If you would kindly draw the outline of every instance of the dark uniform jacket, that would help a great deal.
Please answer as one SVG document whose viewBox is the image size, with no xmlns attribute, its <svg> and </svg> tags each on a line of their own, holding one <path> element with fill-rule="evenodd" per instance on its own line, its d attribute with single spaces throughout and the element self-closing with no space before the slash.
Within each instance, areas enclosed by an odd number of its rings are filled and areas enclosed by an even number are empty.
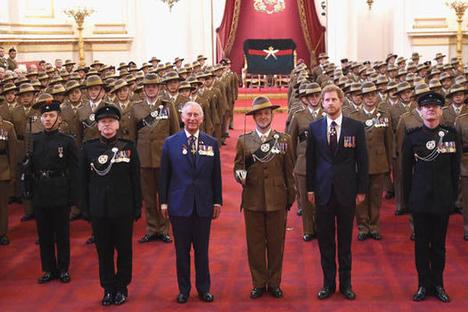
<svg viewBox="0 0 468 312">
<path fill-rule="evenodd" d="M 460 171 L 461 148 L 457 133 L 452 127 L 440 126 L 434 129 L 430 129 L 423 125 L 423 126 L 408 131 L 404 141 L 402 154 L 403 184 L 403 198 L 412 213 L 448 214 L 452 212 L 458 192 L 458 183 Z M 425 161 L 417 157 L 425 158 Z M 440 153 L 436 152 L 438 149 Z"/>
<path fill-rule="evenodd" d="M 33 193 L 32 202 L 33 206 L 48 207 L 54 206 L 61 207 L 66 207 L 77 203 L 78 197 L 78 154 L 76 144 L 72 137 L 59 132 L 58 129 L 50 132 L 41 132 L 33 135 L 32 169 L 33 175 Z"/>
<path fill-rule="evenodd" d="M 135 217 L 141 214 L 141 209 L 140 164 L 137 151 L 133 142 L 128 140 L 114 138 L 110 140 L 105 139 L 101 138 L 89 140 L 83 144 L 81 163 L 80 169 L 81 173 L 82 193 L 82 206 L 90 218 L 106 218 Z"/>
</svg>

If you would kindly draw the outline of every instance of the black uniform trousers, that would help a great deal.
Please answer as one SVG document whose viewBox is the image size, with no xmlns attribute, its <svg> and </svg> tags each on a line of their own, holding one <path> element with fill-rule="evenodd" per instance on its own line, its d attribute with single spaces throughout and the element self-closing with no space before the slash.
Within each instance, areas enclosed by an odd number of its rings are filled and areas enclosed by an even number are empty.
<svg viewBox="0 0 468 312">
<path fill-rule="evenodd" d="M 178 281 L 179 292 L 188 296 L 191 290 L 190 271 L 190 254 L 192 243 L 193 245 L 195 262 L 196 280 L 196 288 L 199 294 L 209 292 L 210 288 L 210 279 L 208 253 L 210 230 L 212 217 L 199 217 L 196 213 L 196 208 L 193 213 L 190 217 L 182 217 L 170 216 L 170 220 L 173 228 L 174 239 L 176 251 L 177 281 Z"/>
<path fill-rule="evenodd" d="M 57 274 L 61 272 L 68 272 L 70 261 L 70 247 L 69 224 L 69 219 L 70 207 L 41 207 L 35 206 L 34 210 L 36 217 L 37 230 L 39 239 L 41 262 L 42 271 Z"/>
<path fill-rule="evenodd" d="M 419 286 L 429 288 L 433 286 L 443 286 L 443 273 L 445 265 L 445 255 L 446 251 L 445 246 L 449 215 L 439 215 L 424 213 L 413 213 L 413 218 L 415 234 L 415 257 Z"/>
<path fill-rule="evenodd" d="M 355 212 L 355 206 L 348 207 L 340 204 L 336 199 L 335 191 L 333 189 L 329 203 L 325 206 L 318 206 L 316 211 L 317 227 L 317 234 L 321 259 L 321 264 L 324 276 L 324 287 L 329 287 L 336 290 L 336 273 L 337 269 L 335 260 L 336 256 L 336 245 L 335 232 L 337 232 L 339 272 L 340 289 L 345 289 L 351 286 L 351 266 L 352 262 L 351 249 L 354 216 Z"/>
<path fill-rule="evenodd" d="M 101 287 L 110 292 L 122 291 L 127 295 L 127 287 L 130 283 L 132 278 L 132 244 L 133 218 L 129 216 L 117 218 L 92 218 L 92 224 L 99 263 L 99 274 Z M 114 250 L 117 250 L 117 258 L 116 267 L 114 264 Z"/>
</svg>

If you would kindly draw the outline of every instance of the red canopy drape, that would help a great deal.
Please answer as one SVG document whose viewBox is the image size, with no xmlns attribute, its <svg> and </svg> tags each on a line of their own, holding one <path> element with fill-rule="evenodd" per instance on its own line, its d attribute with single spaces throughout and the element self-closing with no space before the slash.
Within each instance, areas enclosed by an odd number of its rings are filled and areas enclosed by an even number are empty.
<svg viewBox="0 0 468 312">
<path fill-rule="evenodd" d="M 217 59 L 218 63 L 223 57 L 228 57 L 230 53 L 236 34 L 237 27 L 239 19 L 240 8 L 241 0 L 226 0 L 223 18 L 220 26 L 216 29 L 217 37 Z"/>
<path fill-rule="evenodd" d="M 280 13 L 268 15 L 254 10 L 253 0 L 226 0 L 223 19 L 220 27 L 216 29 L 217 35 L 217 61 L 224 57 L 229 57 L 232 62 L 232 66 L 233 70 L 240 72 L 244 61 L 242 48 L 243 42 L 247 39 L 292 39 L 296 43 L 298 58 L 303 58 L 306 64 L 311 65 L 315 64 L 315 55 L 326 50 L 324 36 L 325 28 L 321 26 L 319 19 L 318 19 L 313 0 L 285 0 L 286 8 Z"/>
</svg>

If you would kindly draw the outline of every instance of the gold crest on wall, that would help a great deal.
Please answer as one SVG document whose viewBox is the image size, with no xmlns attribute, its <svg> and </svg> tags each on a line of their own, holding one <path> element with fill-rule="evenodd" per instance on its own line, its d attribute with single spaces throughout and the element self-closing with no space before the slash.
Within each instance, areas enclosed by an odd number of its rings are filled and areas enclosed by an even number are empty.
<svg viewBox="0 0 468 312">
<path fill-rule="evenodd" d="M 254 0 L 254 7 L 256 11 L 268 14 L 280 13 L 280 12 L 284 11 L 285 7 L 286 7 L 285 0 Z"/>
</svg>

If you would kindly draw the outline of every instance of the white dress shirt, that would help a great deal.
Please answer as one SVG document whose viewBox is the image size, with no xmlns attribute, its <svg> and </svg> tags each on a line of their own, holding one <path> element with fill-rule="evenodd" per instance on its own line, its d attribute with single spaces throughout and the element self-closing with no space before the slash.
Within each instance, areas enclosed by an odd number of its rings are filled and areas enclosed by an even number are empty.
<svg viewBox="0 0 468 312">
<path fill-rule="evenodd" d="M 327 114 L 327 138 L 328 144 L 330 141 L 330 128 L 331 124 L 333 121 L 337 124 L 335 125 L 337 141 L 338 143 L 340 139 L 342 120 L 343 120 L 343 116 L 341 113 L 340 116 L 334 120 L 332 120 Z"/>
<path fill-rule="evenodd" d="M 271 129 L 270 127 L 269 130 L 267 132 L 263 133 L 262 133 L 257 129 L 256 128 L 256 132 L 259 137 L 262 141 L 263 142 L 265 142 L 269 135 L 270 135 Z M 263 138 L 265 139 L 262 139 Z"/>
</svg>

